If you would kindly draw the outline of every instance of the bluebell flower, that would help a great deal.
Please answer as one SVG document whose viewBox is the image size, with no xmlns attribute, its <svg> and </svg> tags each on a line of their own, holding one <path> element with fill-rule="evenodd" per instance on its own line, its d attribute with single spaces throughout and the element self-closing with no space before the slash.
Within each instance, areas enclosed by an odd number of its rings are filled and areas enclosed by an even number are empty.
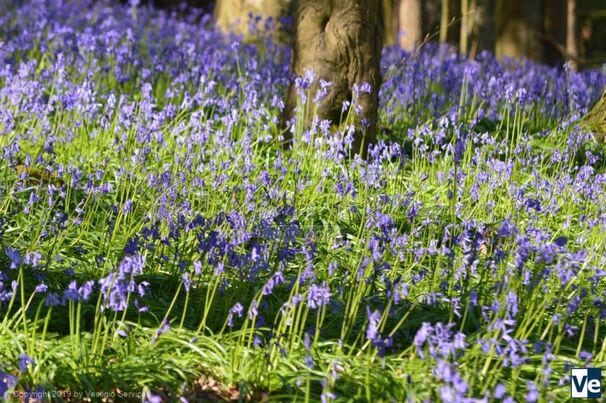
<svg viewBox="0 0 606 403">
<path fill-rule="evenodd" d="M 3 399 L 8 401 L 8 392 L 18 384 L 18 378 L 12 374 L 0 371 L 0 397 Z"/>
<path fill-rule="evenodd" d="M 34 359 L 30 357 L 26 354 L 24 353 L 19 356 L 19 371 L 22 373 L 28 372 L 29 370 L 30 365 L 34 367 L 35 363 Z"/>
<path fill-rule="evenodd" d="M 229 327 L 233 327 L 234 323 L 233 322 L 234 315 L 237 315 L 238 318 L 241 318 L 243 316 L 244 308 L 238 301 L 229 311 L 228 318 L 227 322 Z"/>
<path fill-rule="evenodd" d="M 307 306 L 312 309 L 316 309 L 328 304 L 330 301 L 331 296 L 330 289 L 325 281 L 321 286 L 314 284 L 309 288 L 307 299 Z"/>
<path fill-rule="evenodd" d="M 534 402 L 538 401 L 540 396 L 537 387 L 535 383 L 531 382 L 527 382 L 527 385 L 528 391 L 526 395 L 526 401 L 529 402 Z"/>
<path fill-rule="evenodd" d="M 16 249 L 8 247 L 5 247 L 5 252 L 10 261 L 10 269 L 14 269 L 18 268 L 21 264 L 23 260 L 21 254 Z"/>
<path fill-rule="evenodd" d="M 156 343 L 160 336 L 166 333 L 170 330 L 170 325 L 167 318 L 165 317 L 164 317 L 160 325 L 156 331 L 155 332 L 151 339 L 151 343 L 154 344 Z"/>
<path fill-rule="evenodd" d="M 334 393 L 330 392 L 323 392 L 320 397 L 321 403 L 329 403 L 334 401 L 338 398 L 337 397 Z"/>
<path fill-rule="evenodd" d="M 505 386 L 503 384 L 499 383 L 495 387 L 493 395 L 495 399 L 501 399 L 505 396 L 506 390 Z"/>
<path fill-rule="evenodd" d="M 36 286 L 34 291 L 37 293 L 44 293 L 48 290 L 48 286 L 44 283 L 41 283 Z"/>
<path fill-rule="evenodd" d="M 263 295 L 270 295 L 275 287 L 285 282 L 282 272 L 279 271 L 275 273 L 272 276 L 264 286 L 262 291 Z"/>
<path fill-rule="evenodd" d="M 45 305 L 48 307 L 53 306 L 57 306 L 61 304 L 61 301 L 59 297 L 56 293 L 51 293 L 48 293 L 45 299 Z"/>
</svg>

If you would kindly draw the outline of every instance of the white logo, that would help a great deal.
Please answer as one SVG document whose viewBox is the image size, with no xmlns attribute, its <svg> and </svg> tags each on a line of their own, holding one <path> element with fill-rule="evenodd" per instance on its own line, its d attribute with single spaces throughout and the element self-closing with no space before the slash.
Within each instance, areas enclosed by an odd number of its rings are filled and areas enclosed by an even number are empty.
<svg viewBox="0 0 606 403">
<path fill-rule="evenodd" d="M 571 398 L 601 398 L 601 370 L 598 368 L 573 368 L 571 375 Z"/>
</svg>

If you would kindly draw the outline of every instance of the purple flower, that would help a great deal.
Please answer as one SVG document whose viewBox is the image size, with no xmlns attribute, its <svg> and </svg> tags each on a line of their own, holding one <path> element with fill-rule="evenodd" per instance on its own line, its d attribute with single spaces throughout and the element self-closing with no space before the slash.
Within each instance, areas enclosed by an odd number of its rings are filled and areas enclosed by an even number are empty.
<svg viewBox="0 0 606 403">
<path fill-rule="evenodd" d="M 321 403 L 329 403 L 336 400 L 337 398 L 337 397 L 334 393 L 330 392 L 323 392 L 320 397 L 321 399 Z"/>
<path fill-rule="evenodd" d="M 10 269 L 14 269 L 18 268 L 21 265 L 22 261 L 22 257 L 18 250 L 9 247 L 5 247 L 5 252 L 10 261 Z"/>
<path fill-rule="evenodd" d="M 253 320 L 258 314 L 258 304 L 256 300 L 253 300 L 249 308 L 248 315 L 249 320 Z"/>
<path fill-rule="evenodd" d="M 423 322 L 421 327 L 417 332 L 414 338 L 413 343 L 418 349 L 421 349 L 426 342 L 429 337 L 432 333 L 433 332 L 433 328 L 430 323 L 426 322 Z"/>
<path fill-rule="evenodd" d="M 74 280 L 69 283 L 68 287 L 64 290 L 63 295 L 63 301 L 78 301 L 79 298 L 77 284 L 75 280 Z"/>
<path fill-rule="evenodd" d="M 39 283 L 35 288 L 35 292 L 38 293 L 44 293 L 48 290 L 48 286 L 44 283 Z"/>
<path fill-rule="evenodd" d="M 24 353 L 19 356 L 19 371 L 23 373 L 28 372 L 30 363 L 33 367 L 35 365 L 35 361 L 30 357 L 26 354 Z"/>
<path fill-rule="evenodd" d="M 145 282 L 138 283 L 133 279 L 142 273 L 145 265 L 145 256 L 134 255 L 136 256 L 127 256 L 121 261 L 116 270 L 111 272 L 105 277 L 99 280 L 100 291 L 103 296 L 103 309 L 110 309 L 117 312 L 124 311 L 127 307 L 128 296 L 132 293 L 136 293 L 140 296 L 145 295 L 146 289 L 149 283 Z"/>
<path fill-rule="evenodd" d="M 564 236 L 559 236 L 561 237 L 558 237 L 553 241 L 555 245 L 559 246 L 560 247 L 565 247 L 568 241 L 568 238 Z"/>
<path fill-rule="evenodd" d="M 48 293 L 45 300 L 45 305 L 48 307 L 61 305 L 61 301 L 58 294 L 54 293 Z"/>
<path fill-rule="evenodd" d="M 25 257 L 25 264 L 29 265 L 35 268 L 38 267 L 40 262 L 42 258 L 42 256 L 39 252 L 35 251 L 33 252 L 28 252 Z"/>
<path fill-rule="evenodd" d="M 526 401 L 529 402 L 535 402 L 539 400 L 539 392 L 536 385 L 532 382 L 527 382 L 528 392 L 526 396 Z"/>
<path fill-rule="evenodd" d="M 506 389 L 504 385 L 499 383 L 500 384 L 497 384 L 494 390 L 494 394 L 493 395 L 495 399 L 502 399 L 504 396 L 506 392 Z"/>
<path fill-rule="evenodd" d="M 304 346 L 306 350 L 306 351 L 310 351 L 311 347 L 311 338 L 308 332 L 305 332 L 304 337 Z"/>
<path fill-rule="evenodd" d="M 313 358 L 312 359 L 311 355 L 306 355 L 304 358 L 304 362 L 307 368 L 312 369 L 314 368 L 315 364 Z"/>
<path fill-rule="evenodd" d="M 88 301 L 94 289 L 94 284 L 96 283 L 92 280 L 90 280 L 86 282 L 78 289 L 78 293 L 82 301 Z"/>
<path fill-rule="evenodd" d="M 133 204 L 134 204 L 132 200 L 128 199 L 129 200 L 126 200 L 123 207 L 123 211 L 124 215 L 128 215 L 128 213 L 132 210 Z"/>
<path fill-rule="evenodd" d="M 145 403 L 162 403 L 163 401 L 163 400 L 160 396 L 151 394 L 149 396 L 144 399 Z"/>
<path fill-rule="evenodd" d="M 224 264 L 223 262 L 218 262 L 214 272 L 215 277 L 220 275 L 225 271 Z"/>
<path fill-rule="evenodd" d="M 238 301 L 229 311 L 228 318 L 227 322 L 229 327 L 233 327 L 233 321 L 234 315 L 237 315 L 240 319 L 243 315 L 244 311 L 244 307 Z"/>
<path fill-rule="evenodd" d="M 516 315 L 518 311 L 518 300 L 517 296 L 513 291 L 509 291 L 506 297 L 506 305 L 512 317 Z"/>
<path fill-rule="evenodd" d="M 308 307 L 312 309 L 316 309 L 322 307 L 330 302 L 331 295 L 330 290 L 326 282 L 325 282 L 320 286 L 313 284 L 308 291 L 307 302 Z"/>
<path fill-rule="evenodd" d="M 155 344 L 159 337 L 164 334 L 168 332 L 170 328 L 170 325 L 166 317 L 164 317 L 160 325 L 152 337 L 151 342 L 153 344 Z"/>
<path fill-rule="evenodd" d="M 376 342 L 379 338 L 379 332 L 378 328 L 381 317 L 380 312 L 375 310 L 376 311 L 368 312 L 368 324 L 366 332 L 366 338 L 371 341 Z"/>
<path fill-rule="evenodd" d="M 188 293 L 190 292 L 190 288 L 192 284 L 192 281 L 188 273 L 183 273 L 181 277 L 182 277 L 183 286 L 187 294 Z"/>
<path fill-rule="evenodd" d="M 201 262 L 196 260 L 196 261 L 193 262 L 194 272 L 195 275 L 198 276 L 202 273 L 202 264 Z"/>
<path fill-rule="evenodd" d="M 275 273 L 272 276 L 264 286 L 262 291 L 263 295 L 270 295 L 273 291 L 273 290 L 276 286 L 285 282 L 282 271 L 279 271 Z"/>
<path fill-rule="evenodd" d="M 126 256 L 120 263 L 118 267 L 118 272 L 125 274 L 129 274 L 138 275 L 142 274 L 145 264 L 145 255 L 136 255 L 134 256 Z"/>
<path fill-rule="evenodd" d="M 4 372 L 0 371 L 0 398 L 8 401 L 7 392 L 16 386 L 18 382 L 18 378 L 11 374 Z"/>
<path fill-rule="evenodd" d="M 449 386 L 442 386 L 440 389 L 440 400 L 447 403 L 452 403 L 456 402 L 457 397 L 453 388 Z"/>
</svg>

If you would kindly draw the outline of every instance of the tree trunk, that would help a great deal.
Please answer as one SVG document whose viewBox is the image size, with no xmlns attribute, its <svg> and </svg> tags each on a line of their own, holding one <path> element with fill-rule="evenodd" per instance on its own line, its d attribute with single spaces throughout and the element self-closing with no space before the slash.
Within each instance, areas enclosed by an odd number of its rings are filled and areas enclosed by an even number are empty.
<svg viewBox="0 0 606 403">
<path fill-rule="evenodd" d="M 468 43 L 469 37 L 473 28 L 473 19 L 475 14 L 476 4 L 470 4 L 470 0 L 461 0 L 461 25 L 459 47 L 459 51 L 461 55 L 467 55 L 469 48 Z"/>
<path fill-rule="evenodd" d="M 440 42 L 445 43 L 447 40 L 448 31 L 449 17 L 449 0 L 441 0 L 441 9 L 440 32 Z"/>
<path fill-rule="evenodd" d="M 281 25 L 284 18 L 292 14 L 293 4 L 293 0 L 217 0 L 214 11 L 214 17 L 217 24 L 223 31 L 243 35 L 246 40 L 254 39 L 257 34 L 265 31 L 265 24 L 268 19 L 272 19 L 273 25 L 272 26 L 274 37 L 280 41 L 285 42 L 289 41 L 289 35 L 285 27 Z M 250 15 L 262 18 L 256 22 L 251 22 Z"/>
<path fill-rule="evenodd" d="M 544 0 L 544 10 L 543 27 L 545 35 L 544 46 L 545 49 L 544 60 L 547 64 L 560 67 L 563 65 L 564 61 L 562 50 L 565 46 L 567 38 L 566 39 L 567 7 L 566 0 Z"/>
<path fill-rule="evenodd" d="M 422 40 L 422 25 L 423 21 L 422 16 L 422 4 L 421 0 L 400 0 L 398 10 L 398 31 L 399 43 L 402 48 L 409 51 L 414 51 L 421 42 Z"/>
<path fill-rule="evenodd" d="M 519 59 L 528 58 L 539 62 L 543 60 L 543 47 L 540 37 L 542 34 L 542 21 L 543 9 L 541 0 L 497 0 L 496 13 L 495 18 L 497 34 L 496 41 L 496 55 L 498 58 L 511 57 Z"/>
<path fill-rule="evenodd" d="M 439 34 L 441 15 L 440 11 L 441 5 L 439 1 L 431 0 L 433 1 L 422 1 L 422 31 L 424 35 L 428 33 L 435 36 L 436 32 L 439 36 Z"/>
<path fill-rule="evenodd" d="M 576 0 L 567 0 L 567 26 L 566 45 L 566 49 L 571 65 L 574 70 L 578 70 L 578 64 L 577 62 L 579 54 L 578 47 L 577 22 L 577 7 Z"/>
<path fill-rule="evenodd" d="M 397 27 L 397 16 L 394 10 L 397 3 L 395 2 L 398 0 L 382 0 L 383 13 L 384 39 L 384 45 L 391 45 L 396 43 Z"/>
<path fill-rule="evenodd" d="M 476 52 L 482 50 L 489 50 L 490 52 L 494 52 L 495 46 L 495 26 L 494 22 L 495 8 L 495 4 L 494 0 L 478 0 L 476 3 L 476 7 L 474 15 L 474 21 L 472 33 L 474 38 L 471 44 L 470 57 L 474 59 Z"/>
<path fill-rule="evenodd" d="M 356 130 L 352 151 L 365 156 L 368 144 L 375 142 L 378 100 L 378 92 L 381 84 L 380 63 L 383 32 L 381 2 L 373 0 L 299 0 L 296 17 L 296 31 L 293 62 L 293 72 L 295 76 L 304 76 L 309 70 L 314 72 L 315 80 L 311 87 L 309 99 L 313 99 L 321 80 L 332 83 L 327 92 L 318 103 L 318 117 L 338 124 L 342 116 L 347 115 L 342 110 L 344 101 L 350 101 Z M 297 91 L 294 81 L 290 87 L 286 101 L 283 122 L 288 124 L 294 116 L 297 100 Z M 361 91 L 354 95 L 354 87 L 364 83 L 370 84 L 371 92 Z M 285 138 L 287 145 L 291 143 L 290 131 L 286 130 Z M 308 123 L 314 117 L 306 115 L 305 119 Z"/>
<path fill-rule="evenodd" d="M 454 44 L 458 44 L 459 42 L 461 26 L 461 4 L 459 0 L 442 0 L 441 3 L 440 37 L 440 42 L 448 42 Z"/>
<path fill-rule="evenodd" d="M 583 118 L 582 122 L 582 126 L 593 132 L 595 137 L 597 141 L 604 142 L 606 139 L 606 88 L 605 88 L 601 97 L 588 114 Z"/>
</svg>

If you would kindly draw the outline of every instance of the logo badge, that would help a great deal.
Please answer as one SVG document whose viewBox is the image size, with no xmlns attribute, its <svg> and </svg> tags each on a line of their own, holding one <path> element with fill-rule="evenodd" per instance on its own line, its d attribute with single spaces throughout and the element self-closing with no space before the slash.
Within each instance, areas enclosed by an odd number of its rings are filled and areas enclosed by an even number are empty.
<svg viewBox="0 0 606 403">
<path fill-rule="evenodd" d="M 601 398 L 601 369 L 597 368 L 573 368 L 571 375 L 571 398 Z"/>
</svg>

